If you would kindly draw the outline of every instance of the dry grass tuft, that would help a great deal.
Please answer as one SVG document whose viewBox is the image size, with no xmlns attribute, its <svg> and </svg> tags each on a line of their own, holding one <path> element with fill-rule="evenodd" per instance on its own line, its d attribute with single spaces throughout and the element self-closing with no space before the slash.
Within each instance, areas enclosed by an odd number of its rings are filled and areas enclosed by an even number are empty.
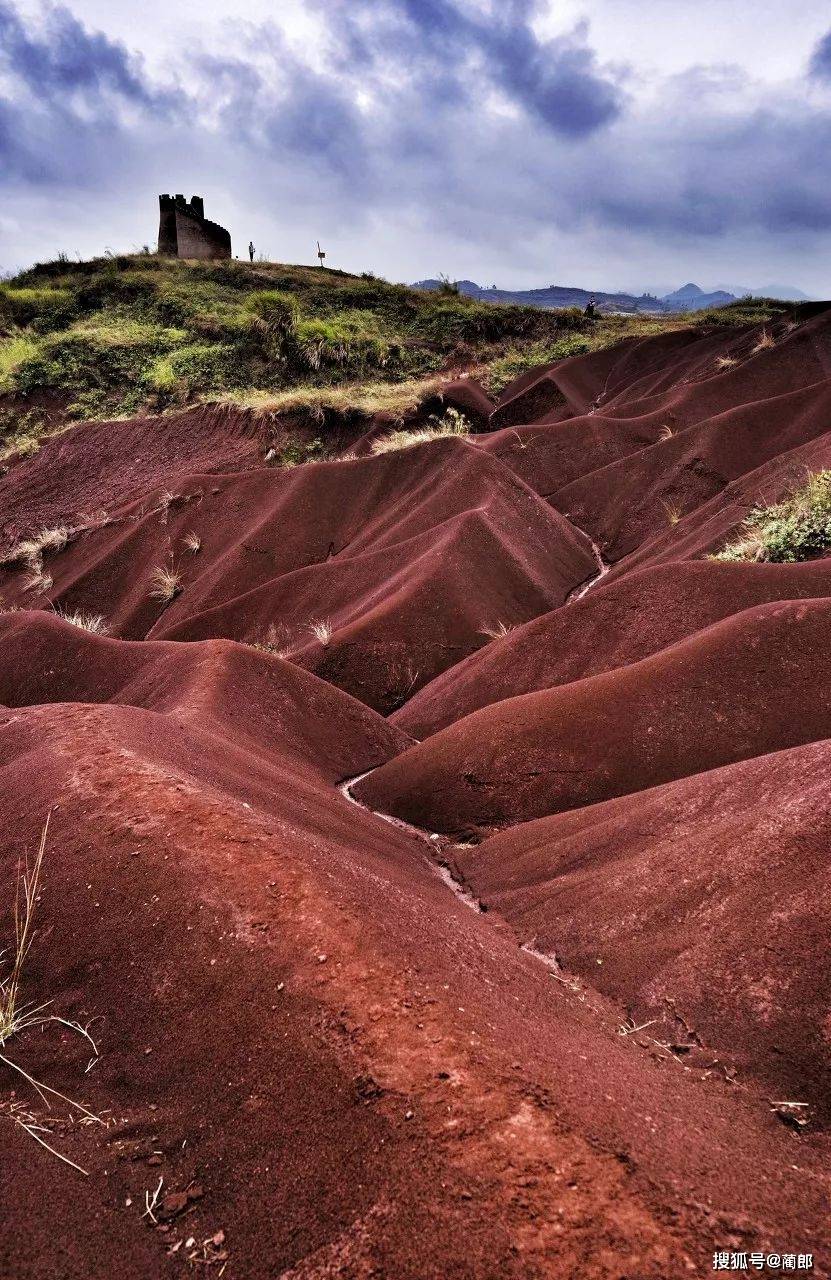
<svg viewBox="0 0 831 1280">
<path fill-rule="evenodd" d="M 65 548 L 74 532 L 64 525 L 43 529 L 29 538 L 22 540 L 8 552 L 0 563 L 7 564 L 18 563 L 36 570 L 41 567 L 43 555 L 47 553 L 57 553 Z"/>
<path fill-rule="evenodd" d="M 447 410 L 442 418 L 431 418 L 432 424 L 416 428 L 395 431 L 374 441 L 371 448 L 374 455 L 395 451 L 444 437 L 463 436 L 470 434 L 472 427 L 462 413 L 452 408 Z"/>
<path fill-rule="evenodd" d="M 45 822 L 36 856 L 31 868 L 27 857 L 23 866 L 19 867 L 14 906 L 14 919 L 15 939 L 10 973 L 0 981 L 0 1049 L 11 1036 L 22 1029 L 25 1013 L 19 1002 L 24 962 L 31 946 L 34 912 L 37 899 L 51 816 L 50 812 Z"/>
<path fill-rule="evenodd" d="M 674 438 L 675 433 L 672 427 L 666 424 L 661 427 L 658 437 L 658 441 L 664 441 Z"/>
<path fill-rule="evenodd" d="M 668 524 L 672 526 L 676 525 L 682 517 L 683 512 L 681 507 L 678 503 L 671 501 L 663 501 L 662 499 L 661 504 L 665 511 L 667 518 Z"/>
<path fill-rule="evenodd" d="M 258 650 L 283 659 L 288 659 L 292 643 L 288 630 L 284 624 L 276 625 L 272 623 L 268 628 L 264 639 L 249 642 L 250 646 Z"/>
<path fill-rule="evenodd" d="M 104 636 L 108 630 L 103 615 L 88 614 L 78 611 L 68 612 L 56 607 L 55 612 L 58 617 L 69 624 L 92 633 Z"/>
<path fill-rule="evenodd" d="M 160 495 L 155 509 L 161 513 L 162 523 L 166 523 L 170 507 L 177 501 L 179 496 L 169 491 L 163 491 Z"/>
<path fill-rule="evenodd" d="M 515 629 L 516 623 L 507 623 L 500 620 L 495 623 L 486 625 L 481 628 L 479 634 L 493 640 L 502 638 Z"/>
<path fill-rule="evenodd" d="M 151 598 L 159 600 L 164 604 L 168 604 L 182 591 L 181 574 L 173 570 L 159 565 L 153 572 L 151 579 L 153 585 L 150 594 Z"/>
<path fill-rule="evenodd" d="M 51 575 L 44 573 L 41 567 L 30 573 L 24 583 L 23 590 L 41 593 L 50 590 L 53 585 L 53 579 Z"/>
<path fill-rule="evenodd" d="M 8 1041 L 26 1030 L 41 1027 L 53 1022 L 61 1024 L 85 1038 L 90 1044 L 97 1060 L 98 1050 L 87 1028 L 54 1014 L 45 1013 L 48 1003 L 38 1006 L 22 1004 L 21 997 L 24 965 L 33 941 L 35 907 L 39 896 L 42 870 L 51 816 L 51 811 L 47 816 L 34 860 L 30 866 L 28 856 L 19 867 L 14 902 L 14 940 L 11 950 L 11 962 L 6 976 L 0 980 L 0 1062 L 24 1078 L 37 1092 L 48 1108 L 50 1104 L 48 1095 L 67 1103 L 92 1121 L 100 1120 L 87 1108 L 33 1077 L 4 1052 Z M 17 1116 L 12 1117 L 26 1132 L 59 1159 L 86 1175 L 85 1170 L 49 1145 L 38 1133 L 42 1127 Z"/>
<path fill-rule="evenodd" d="M 773 337 L 767 329 L 763 329 L 759 338 L 752 350 L 752 354 L 756 354 L 762 351 L 775 347 L 775 341 Z"/>
<path fill-rule="evenodd" d="M 717 367 L 721 370 L 727 370 L 737 365 L 739 361 L 735 358 L 730 356 L 718 356 L 715 362 Z"/>
<path fill-rule="evenodd" d="M 333 632 L 333 628 L 328 620 L 319 620 L 308 625 L 308 631 L 325 647 L 329 645 Z"/>
<path fill-rule="evenodd" d="M 361 382 L 322 387 L 316 386 L 300 386 L 281 392 L 251 390 L 210 395 L 210 400 L 235 404 L 271 414 L 287 414 L 302 413 L 315 422 L 322 423 L 328 413 L 342 413 L 356 412 L 367 417 L 383 411 L 402 417 L 420 403 L 440 390 L 441 383 L 436 377 L 424 377 L 398 382 Z"/>
<path fill-rule="evenodd" d="M 200 536 L 196 533 L 192 531 L 184 536 L 182 540 L 186 548 L 190 553 L 195 555 L 200 551 L 202 544 Z"/>
</svg>

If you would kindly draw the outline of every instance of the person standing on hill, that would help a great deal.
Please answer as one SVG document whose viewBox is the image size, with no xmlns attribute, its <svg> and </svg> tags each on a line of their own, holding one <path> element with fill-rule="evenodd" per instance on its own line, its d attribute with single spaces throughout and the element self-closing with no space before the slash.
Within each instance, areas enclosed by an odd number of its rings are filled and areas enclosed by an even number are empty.
<svg viewBox="0 0 831 1280">
<path fill-rule="evenodd" d="M 249 257 L 252 264 L 254 260 L 254 254 L 255 250 L 254 248 L 253 241 L 250 241 L 248 247 Z"/>
</svg>

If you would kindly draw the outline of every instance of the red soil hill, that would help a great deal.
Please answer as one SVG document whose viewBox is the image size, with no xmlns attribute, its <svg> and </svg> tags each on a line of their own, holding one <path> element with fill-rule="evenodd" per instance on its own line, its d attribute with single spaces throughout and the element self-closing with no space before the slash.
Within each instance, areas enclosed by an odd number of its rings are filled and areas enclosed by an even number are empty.
<svg viewBox="0 0 831 1280">
<path fill-rule="evenodd" d="M 477 711 L 402 754 L 356 786 L 355 795 L 371 807 L 433 831 L 459 833 L 507 825 L 635 791 L 734 761 L 831 736 L 831 686 L 816 679 L 831 644 L 831 600 L 767 604 L 743 611 L 641 661 L 575 683 L 510 698 Z"/>
<path fill-rule="evenodd" d="M 522 824 L 456 856 L 457 865 L 478 898 L 510 920 L 521 936 L 627 1008 L 635 1024 L 651 1023 L 650 1036 L 674 1042 L 762 1080 L 774 1097 L 808 1100 L 828 1120 L 831 1055 L 826 1023 L 831 945 L 831 881 L 827 854 L 831 830 L 827 801 L 831 776 L 831 743 L 827 740 L 731 765 L 581 810 Z"/>
<path fill-rule="evenodd" d="M 789 567 L 708 562 L 759 500 L 776 500 L 830 459 L 828 311 L 801 307 L 769 326 L 662 334 L 530 372 L 507 389 L 496 408 L 464 379 L 447 396 L 492 432 L 370 457 L 371 423 L 356 458 L 285 469 L 265 466 L 261 422 L 224 409 L 76 429 L 0 477 L 5 546 L 34 531 L 70 524 L 68 545 L 0 564 L 0 626 L 0 873 L 7 886 L 53 813 L 22 998 L 91 1028 L 99 1053 L 63 1023 L 16 1034 L 2 1048 L 25 1070 L 91 1107 L 102 1125 L 73 1122 L 0 1062 L 1 1275 L 30 1280 L 154 1280 L 203 1271 L 254 1280 L 387 1276 L 410 1280 L 633 1280 L 712 1273 L 713 1250 L 814 1251 L 814 1275 L 829 1275 L 827 794 L 831 732 L 829 561 Z M 27 1115 L 88 1177 L 61 1163 L 14 1121 Z M 56 616 L 53 607 L 102 616 L 111 634 L 99 637 Z M 405 826 L 491 835 L 474 849 Z M 13 935 L 12 893 L 0 900 L 0 946 Z M 151 595 L 159 568 L 174 574 L 167 601 Z M 619 560 L 601 581 L 593 539 Z M 489 909 L 454 890 L 449 867 Z"/>
<path fill-rule="evenodd" d="M 601 582 L 582 598 L 513 630 L 446 671 L 414 696 L 394 717 L 393 722 L 420 740 L 476 710 L 510 697 L 573 682 L 641 660 L 728 616 L 767 602 L 831 596 L 831 559 L 799 564 L 754 564 L 690 562 L 637 570 L 606 586 Z"/>
</svg>

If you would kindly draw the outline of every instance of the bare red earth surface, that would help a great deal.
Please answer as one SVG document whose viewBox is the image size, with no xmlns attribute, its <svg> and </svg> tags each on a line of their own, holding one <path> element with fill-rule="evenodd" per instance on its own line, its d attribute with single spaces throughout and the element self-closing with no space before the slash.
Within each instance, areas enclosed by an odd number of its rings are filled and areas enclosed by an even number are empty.
<svg viewBox="0 0 831 1280">
<path fill-rule="evenodd" d="M 831 316 L 809 307 L 761 330 L 688 331 L 630 343 L 522 376 L 493 409 L 472 382 L 448 393 L 483 431 L 374 457 L 365 449 L 384 424 L 371 424 L 355 458 L 281 470 L 267 466 L 261 424 L 226 409 L 76 428 L 0 478 L 4 550 L 44 528 L 67 526 L 67 545 L 0 569 L 0 771 L 3 940 L 12 939 L 15 869 L 53 814 L 23 997 L 91 1030 L 98 1050 L 61 1022 L 11 1037 L 3 1052 L 37 1079 L 88 1106 L 99 1123 L 42 1096 L 0 1061 L 0 1276 L 114 1280 L 200 1274 L 246 1280 L 588 1278 L 647 1280 L 712 1274 L 714 1250 L 814 1254 L 813 1275 L 829 1275 L 829 856 L 831 564 L 733 565 L 708 561 L 759 501 L 777 498 L 831 458 Z M 87 1173 L 59 1161 L 15 1121 L 29 1116 L 52 1147 Z M 102 636 L 66 621 L 77 612 L 101 616 Z M 160 599 L 158 569 L 174 575 Z"/>
</svg>

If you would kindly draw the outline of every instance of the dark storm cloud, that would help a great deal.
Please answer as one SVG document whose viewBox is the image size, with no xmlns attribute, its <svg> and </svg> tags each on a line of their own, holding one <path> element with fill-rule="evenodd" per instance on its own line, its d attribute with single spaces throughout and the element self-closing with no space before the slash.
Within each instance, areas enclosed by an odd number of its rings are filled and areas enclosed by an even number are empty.
<svg viewBox="0 0 831 1280">
<path fill-rule="evenodd" d="M 812 75 L 821 80 L 831 80 L 831 32 L 828 32 L 817 44 L 812 55 L 809 68 Z"/>
<path fill-rule="evenodd" d="M 40 94 L 51 98 L 74 91 L 97 95 L 109 89 L 128 99 L 150 106 L 154 100 L 124 47 L 101 33 L 89 33 L 65 7 L 47 9 L 45 26 L 41 35 L 28 30 L 13 6 L 0 0 L 0 57 L 14 76 Z"/>
<path fill-rule="evenodd" d="M 426 82 L 446 101 L 460 101 L 489 84 L 547 128 L 568 137 L 583 137 L 613 120 L 622 110 L 623 96 L 618 83 L 600 68 L 595 55 L 587 43 L 585 25 L 578 25 L 570 35 L 540 41 L 530 23 L 539 7 L 534 0 L 502 0 L 489 14 L 443 0 L 338 0 L 325 2 L 324 9 L 334 42 L 344 48 L 344 62 L 375 70 L 394 62 Z"/>
<path fill-rule="evenodd" d="M 28 26 L 9 0 L 0 0 L 0 83 L 7 86 L 0 100 L 0 162 L 6 181 L 40 186 L 65 183 L 74 187 L 96 182 L 124 141 L 119 122 L 120 108 L 128 108 L 156 120 L 169 117 L 175 110 L 177 99 L 170 91 L 152 88 L 143 76 L 141 65 L 123 46 L 100 33 L 89 32 L 65 7 L 48 7 L 42 27 Z"/>
</svg>

